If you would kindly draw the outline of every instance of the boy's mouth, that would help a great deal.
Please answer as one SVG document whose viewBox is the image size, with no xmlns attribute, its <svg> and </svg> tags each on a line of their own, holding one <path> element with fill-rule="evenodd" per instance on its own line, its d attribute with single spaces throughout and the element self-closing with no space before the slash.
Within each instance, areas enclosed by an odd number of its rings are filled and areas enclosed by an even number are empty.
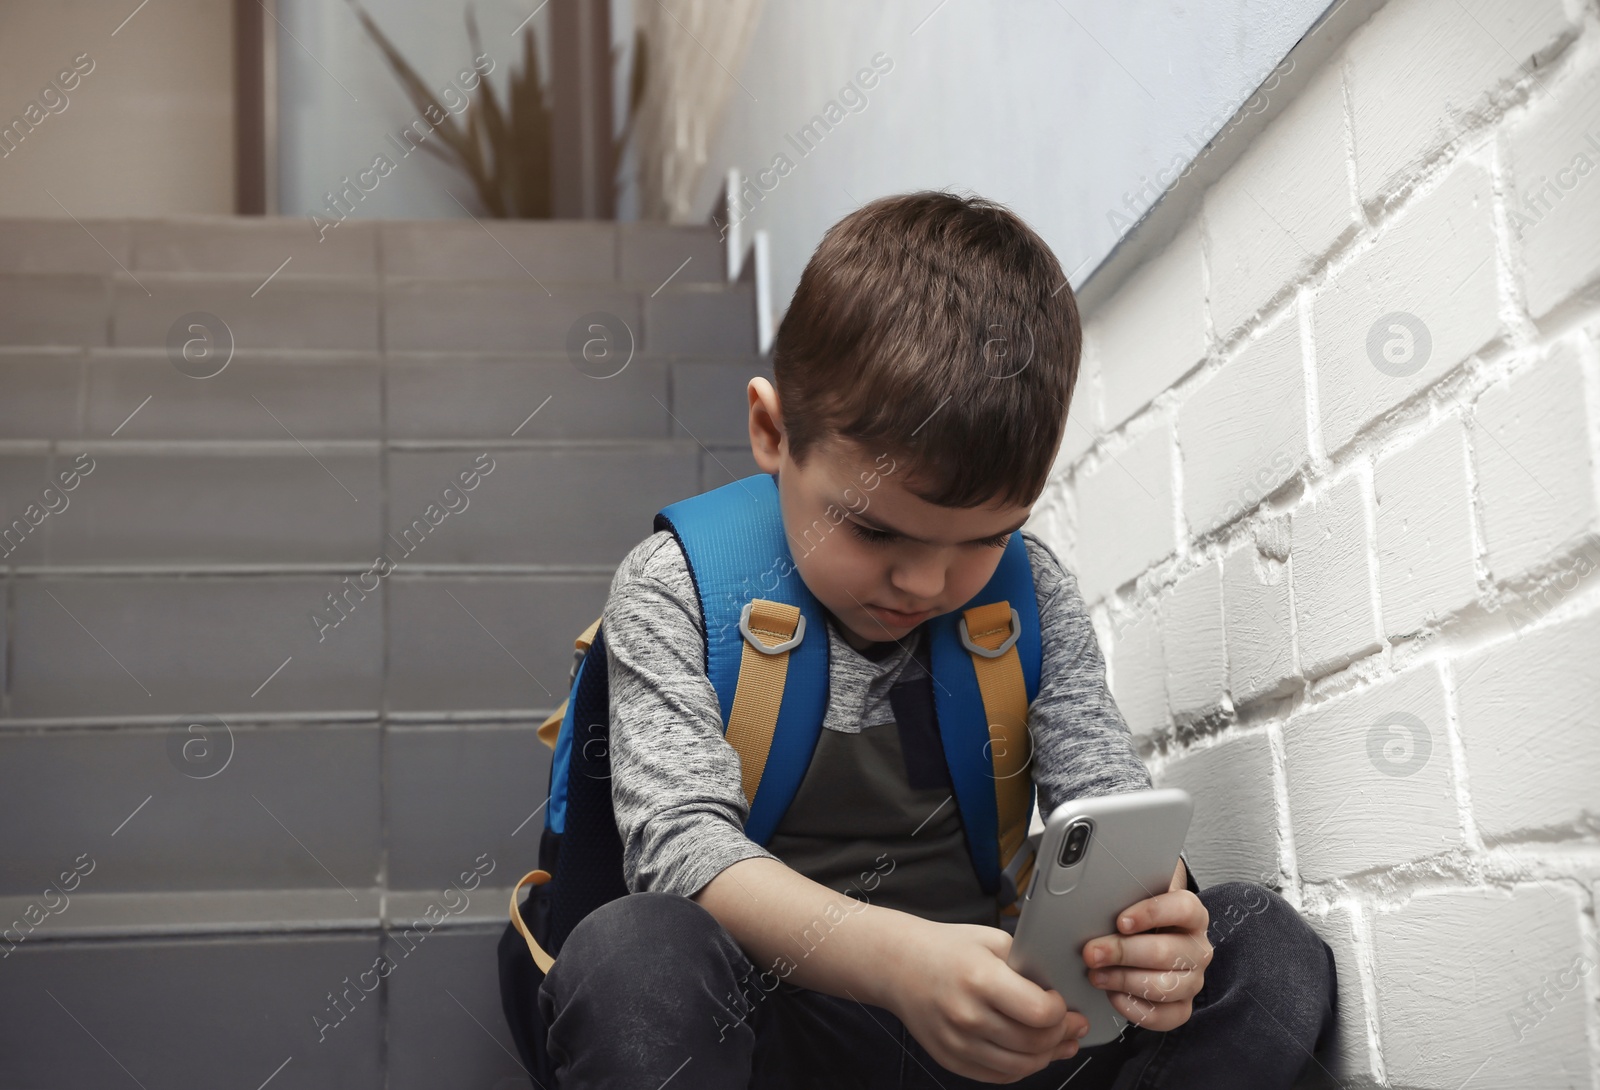
<svg viewBox="0 0 1600 1090">
<path fill-rule="evenodd" d="M 877 618 L 890 624 L 902 627 L 911 627 L 934 615 L 934 610 L 928 610 L 915 613 L 908 613 L 879 606 L 873 605 L 867 607 Z"/>
</svg>

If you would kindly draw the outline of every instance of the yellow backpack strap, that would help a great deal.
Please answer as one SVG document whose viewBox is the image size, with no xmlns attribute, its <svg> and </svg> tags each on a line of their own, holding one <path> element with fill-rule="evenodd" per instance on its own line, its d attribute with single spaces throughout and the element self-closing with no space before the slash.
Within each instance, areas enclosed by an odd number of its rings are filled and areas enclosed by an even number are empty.
<svg viewBox="0 0 1600 1090">
<path fill-rule="evenodd" d="M 565 717 L 570 699 L 570 686 L 576 675 L 577 669 L 592 643 L 595 634 L 603 619 L 603 613 L 581 633 L 575 641 L 574 661 L 569 674 L 568 690 L 569 694 L 552 714 L 538 728 L 537 737 L 553 751 L 557 744 L 560 726 Z"/>
<path fill-rule="evenodd" d="M 742 786 L 748 803 L 753 804 L 772 743 L 787 677 L 790 650 L 804 637 L 804 619 L 796 605 L 755 598 L 742 609 L 740 632 L 745 638 L 740 670 L 725 738 L 740 754 Z"/>
<path fill-rule="evenodd" d="M 1001 866 L 1008 869 L 1025 842 L 1031 817 L 1031 739 L 1028 729 L 1028 699 L 1020 659 L 1015 645 L 1019 623 L 1007 600 L 969 608 L 963 612 L 964 627 L 989 726 L 990 750 L 995 785 Z M 1032 872 L 1031 852 L 1014 872 L 1016 890 L 1023 891 Z M 1007 914 L 1016 914 L 1014 903 Z"/>
<path fill-rule="evenodd" d="M 548 973 L 555 960 L 538 943 L 533 937 L 519 911 L 518 896 L 521 889 L 530 884 L 536 886 L 551 880 L 552 874 L 541 869 L 530 872 L 521 879 L 510 893 L 510 914 L 512 922 L 525 941 L 534 961 L 542 973 Z"/>
</svg>

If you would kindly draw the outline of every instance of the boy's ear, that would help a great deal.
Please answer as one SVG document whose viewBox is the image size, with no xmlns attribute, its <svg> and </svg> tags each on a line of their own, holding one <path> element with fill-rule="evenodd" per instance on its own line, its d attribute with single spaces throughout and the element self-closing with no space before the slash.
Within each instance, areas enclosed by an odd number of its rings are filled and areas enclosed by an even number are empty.
<svg viewBox="0 0 1600 1090">
<path fill-rule="evenodd" d="M 766 379 L 760 376 L 751 379 L 747 388 L 750 415 L 749 428 L 753 458 L 763 472 L 771 474 L 778 472 L 782 454 L 784 438 L 782 426 L 781 409 L 776 391 Z"/>
</svg>

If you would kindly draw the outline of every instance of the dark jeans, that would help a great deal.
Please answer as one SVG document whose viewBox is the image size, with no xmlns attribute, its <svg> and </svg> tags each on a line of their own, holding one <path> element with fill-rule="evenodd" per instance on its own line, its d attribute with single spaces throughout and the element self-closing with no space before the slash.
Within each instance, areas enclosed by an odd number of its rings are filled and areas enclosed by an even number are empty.
<svg viewBox="0 0 1600 1090">
<path fill-rule="evenodd" d="M 690 1090 L 841 1088 L 970 1088 L 992 1086 L 943 1069 L 889 1010 L 797 986 L 754 967 L 730 933 L 696 901 L 677 895 L 648 891 L 624 896 L 591 913 L 572 931 L 538 994 L 559 1090 L 586 1090 L 591 1087 Z M 1225 882 L 1199 894 L 1210 914 L 1214 957 L 1187 1024 L 1166 1033 L 1129 1026 L 1118 1041 L 1080 1052 L 1008 1085 L 1056 1090 L 1071 1077 L 1071 1088 L 1288 1088 L 1303 1069 L 1332 1081 L 1323 1066 L 1334 1028 L 1335 970 L 1332 952 L 1285 900 L 1258 885 Z"/>
</svg>

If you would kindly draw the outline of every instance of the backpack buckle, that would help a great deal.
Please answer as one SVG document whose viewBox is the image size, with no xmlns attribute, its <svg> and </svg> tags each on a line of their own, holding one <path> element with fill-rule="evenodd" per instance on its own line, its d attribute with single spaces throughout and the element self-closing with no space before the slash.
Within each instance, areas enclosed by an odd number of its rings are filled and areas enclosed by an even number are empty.
<svg viewBox="0 0 1600 1090">
<path fill-rule="evenodd" d="M 777 655 L 796 647 L 801 643 L 805 632 L 806 620 L 803 613 L 798 616 L 795 632 L 792 638 L 777 645 L 769 646 L 765 644 L 753 634 L 749 625 L 754 599 L 743 606 L 739 624 L 739 629 L 743 637 L 760 652 L 767 655 Z"/>
<path fill-rule="evenodd" d="M 976 644 L 970 637 L 966 615 L 960 618 L 958 626 L 961 642 L 972 653 L 991 659 L 999 657 L 1012 647 L 1018 640 L 1021 628 L 1019 614 L 1015 607 L 1011 607 L 1010 634 L 1000 646 L 992 650 Z"/>
</svg>

